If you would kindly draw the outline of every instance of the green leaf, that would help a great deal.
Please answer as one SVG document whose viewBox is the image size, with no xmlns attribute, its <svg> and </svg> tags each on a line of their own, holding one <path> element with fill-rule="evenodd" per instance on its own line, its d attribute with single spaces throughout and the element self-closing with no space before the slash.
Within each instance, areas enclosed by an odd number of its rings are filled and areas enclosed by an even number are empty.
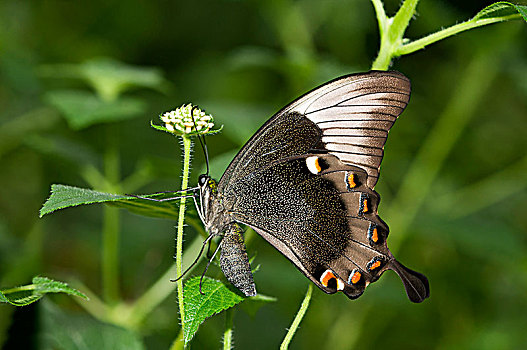
<svg viewBox="0 0 527 350">
<path fill-rule="evenodd" d="M 68 313 L 61 310 L 53 304 L 45 300 L 41 305 L 41 315 L 40 319 L 41 329 L 38 339 L 39 340 L 38 349 L 47 349 L 75 350 L 96 349 L 131 350 L 142 350 L 145 348 L 137 334 L 133 332 L 114 325 L 107 324 L 81 314 Z"/>
<path fill-rule="evenodd" d="M 133 198 L 128 196 L 120 195 L 98 192 L 93 190 L 69 186 L 57 184 L 53 184 L 51 187 L 51 194 L 47 201 L 44 204 L 40 211 L 40 217 L 59 209 L 86 204 L 98 203 L 102 203 L 110 201 L 114 201 Z"/>
<path fill-rule="evenodd" d="M 168 87 L 168 83 L 163 77 L 161 70 L 151 67 L 145 67 L 129 65 L 109 58 L 96 58 L 84 62 L 80 64 L 66 64 L 46 65 L 41 67 L 40 72 L 44 76 L 56 78 L 58 77 L 78 79 L 83 81 L 92 86 L 100 98 L 109 101 L 117 99 L 120 94 L 132 88 L 148 88 L 163 91 Z"/>
<path fill-rule="evenodd" d="M 35 292 L 40 294 L 53 293 L 63 293 L 80 297 L 86 300 L 90 300 L 87 296 L 81 292 L 71 287 L 67 284 L 63 282 L 53 280 L 46 277 L 37 276 L 32 279 L 32 282 L 35 286 Z"/>
<path fill-rule="evenodd" d="M 37 276 L 33 278 L 31 285 L 21 286 L 0 291 L 0 302 L 9 303 L 16 306 L 24 306 L 40 300 L 46 293 L 63 293 L 80 297 L 88 300 L 87 296 L 81 292 L 73 288 L 69 287 L 69 285 L 63 282 L 57 281 L 44 277 Z"/>
<path fill-rule="evenodd" d="M 9 301 L 0 290 L 0 302 L 7 303 L 9 303 Z"/>
<path fill-rule="evenodd" d="M 492 19 L 493 18 L 506 17 L 519 14 L 522 16 L 525 21 L 527 21 L 527 6 L 523 5 L 516 5 L 509 2 L 497 2 L 486 7 L 475 15 L 472 20 Z"/>
<path fill-rule="evenodd" d="M 156 201 L 124 195 L 105 193 L 87 189 L 57 184 L 51 186 L 51 195 L 40 210 L 40 217 L 53 212 L 57 210 L 75 206 L 97 203 L 104 203 L 129 210 L 140 215 L 160 218 L 177 219 L 179 207 L 176 201 L 168 201 L 162 202 Z M 173 192 L 161 193 L 141 196 L 141 197 L 155 199 L 159 200 L 173 197 L 177 194 Z"/>
<path fill-rule="evenodd" d="M 207 277 L 203 278 L 202 289 L 203 294 L 201 294 L 199 289 L 200 277 L 195 277 L 190 279 L 185 283 L 184 290 L 185 327 L 183 339 L 186 345 L 191 340 L 197 331 L 198 327 L 208 318 L 241 302 L 246 298 L 234 292 L 221 282 Z"/>
<path fill-rule="evenodd" d="M 146 105 L 142 100 L 135 98 L 121 98 L 113 100 L 104 100 L 91 92 L 72 90 L 61 90 L 47 93 L 44 98 L 50 104 L 59 110 L 65 118 L 71 128 L 75 130 L 82 129 L 95 124 L 120 121 L 130 119 L 138 116 L 144 113 L 146 109 Z"/>
<path fill-rule="evenodd" d="M 35 295 L 28 291 L 14 291 L 15 287 L 11 290 L 9 290 L 9 293 L 0 291 L 0 302 L 8 303 L 15 306 L 25 306 L 35 302 L 41 299 L 44 295 Z"/>
</svg>

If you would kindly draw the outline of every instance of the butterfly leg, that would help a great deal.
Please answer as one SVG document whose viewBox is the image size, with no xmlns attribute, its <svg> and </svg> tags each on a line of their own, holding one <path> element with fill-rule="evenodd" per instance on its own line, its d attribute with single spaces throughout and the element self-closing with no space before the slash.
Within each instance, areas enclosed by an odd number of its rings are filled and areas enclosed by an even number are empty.
<svg viewBox="0 0 527 350">
<path fill-rule="evenodd" d="M 257 294 L 248 257 L 246 252 L 242 234 L 243 232 L 242 228 L 237 224 L 234 223 L 229 225 L 225 231 L 221 244 L 220 266 L 226 278 L 230 282 L 243 293 L 247 296 L 254 296 Z"/>
</svg>

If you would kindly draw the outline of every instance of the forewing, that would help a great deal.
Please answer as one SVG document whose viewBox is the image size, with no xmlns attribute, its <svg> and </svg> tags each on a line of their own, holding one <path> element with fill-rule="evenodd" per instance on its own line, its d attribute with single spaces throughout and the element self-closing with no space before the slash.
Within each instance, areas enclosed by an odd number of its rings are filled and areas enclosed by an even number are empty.
<svg viewBox="0 0 527 350">
<path fill-rule="evenodd" d="M 352 74 L 338 78 L 315 89 L 296 100 L 277 113 L 262 126 L 241 150 L 228 167 L 219 183 L 220 191 L 229 183 L 277 160 L 292 156 L 302 155 L 314 150 L 332 153 L 344 163 L 364 169 L 368 175 L 367 185 L 373 189 L 379 176 L 379 169 L 383 155 L 383 149 L 389 130 L 408 102 L 410 94 L 410 82 L 405 76 L 397 72 L 372 71 L 367 73 Z M 291 126 L 289 116 L 297 113 L 305 118 L 298 119 L 299 124 Z M 318 128 L 314 129 L 307 121 L 311 121 Z"/>
</svg>

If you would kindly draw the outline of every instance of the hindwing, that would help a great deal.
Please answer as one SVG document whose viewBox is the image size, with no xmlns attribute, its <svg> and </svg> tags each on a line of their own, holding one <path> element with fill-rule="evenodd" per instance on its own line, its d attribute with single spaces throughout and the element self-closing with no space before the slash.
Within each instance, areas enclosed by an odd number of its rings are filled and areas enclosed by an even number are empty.
<svg viewBox="0 0 527 350">
<path fill-rule="evenodd" d="M 377 215 L 379 196 L 373 189 L 377 181 L 388 131 L 407 104 L 410 93 L 410 84 L 407 78 L 396 72 L 380 72 L 374 71 L 339 78 L 308 93 L 280 111 L 259 129 L 233 160 L 217 185 L 224 207 L 233 220 L 250 226 L 295 264 L 310 280 L 327 293 L 342 291 L 351 299 L 360 296 L 368 284 L 375 281 L 387 269 L 394 269 L 402 279 L 411 301 L 422 302 L 429 295 L 428 282 L 424 276 L 406 268 L 396 261 L 386 245 L 388 227 Z"/>
</svg>

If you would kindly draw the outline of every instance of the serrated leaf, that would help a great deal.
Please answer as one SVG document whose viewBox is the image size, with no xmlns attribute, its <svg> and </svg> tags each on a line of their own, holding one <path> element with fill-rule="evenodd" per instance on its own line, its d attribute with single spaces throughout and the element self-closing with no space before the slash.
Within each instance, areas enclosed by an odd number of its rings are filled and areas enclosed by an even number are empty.
<svg viewBox="0 0 527 350">
<path fill-rule="evenodd" d="M 101 203 L 126 199 L 130 199 L 133 197 L 99 192 L 93 190 L 75 187 L 57 184 L 53 184 L 51 187 L 51 194 L 47 201 L 44 204 L 40 211 L 40 217 L 59 209 L 86 204 Z"/>
<path fill-rule="evenodd" d="M 129 350 L 143 350 L 144 346 L 141 341 L 139 336 L 135 333 L 117 326 L 104 323 L 82 314 L 74 314 L 63 311 L 50 302 L 45 300 L 41 304 L 40 331 L 38 349 L 47 349 L 75 350 L 96 349 Z"/>
<path fill-rule="evenodd" d="M 241 302 L 246 298 L 234 292 L 221 282 L 204 276 L 202 287 L 202 292 L 205 294 L 201 294 L 199 289 L 200 277 L 195 277 L 190 279 L 184 284 L 185 325 L 183 338 L 186 345 L 191 340 L 197 331 L 198 327 L 208 318 Z"/>
<path fill-rule="evenodd" d="M 87 189 L 57 184 L 51 186 L 51 195 L 40 210 L 40 217 L 60 209 L 76 206 L 97 203 L 103 203 L 117 207 L 126 209 L 140 215 L 159 218 L 174 219 L 178 217 L 179 204 L 176 200 L 162 202 L 149 200 L 144 198 L 148 198 L 157 200 L 175 197 L 177 195 L 173 192 L 161 193 L 140 196 L 143 198 L 139 198 L 131 196 L 105 193 Z"/>
<path fill-rule="evenodd" d="M 486 7 L 475 15 L 472 20 L 476 21 L 478 20 L 495 18 L 506 17 L 513 15 L 521 15 L 526 22 L 527 20 L 527 6 L 523 5 L 519 5 L 513 4 L 509 2 L 497 2 Z"/>
<path fill-rule="evenodd" d="M 60 281 L 56 281 L 48 278 L 40 276 L 37 276 L 32 279 L 32 283 L 36 286 L 35 292 L 40 294 L 53 293 L 63 293 L 80 297 L 86 300 L 90 300 L 87 296 L 78 290 L 71 287 L 66 283 Z"/>
<path fill-rule="evenodd" d="M 90 92 L 73 90 L 52 91 L 45 95 L 45 100 L 60 111 L 72 129 L 79 130 L 95 124 L 120 121 L 130 119 L 138 116 L 144 113 L 146 109 L 146 104 L 141 100 L 136 98 L 124 97 L 113 100 L 104 100 L 95 94 Z"/>
<path fill-rule="evenodd" d="M 33 294 L 29 291 L 19 291 L 6 294 L 0 292 L 3 295 L 0 299 L 1 302 L 8 303 L 15 306 L 25 306 L 35 302 L 41 299 L 44 295 L 37 295 Z"/>
<path fill-rule="evenodd" d="M 71 287 L 67 284 L 63 282 L 53 280 L 46 277 L 37 276 L 33 278 L 31 285 L 21 286 L 0 291 L 0 302 L 9 303 L 16 306 L 25 306 L 35 302 L 42 298 L 46 293 L 63 293 L 80 297 L 88 300 L 87 296 L 81 292 Z"/>
</svg>

